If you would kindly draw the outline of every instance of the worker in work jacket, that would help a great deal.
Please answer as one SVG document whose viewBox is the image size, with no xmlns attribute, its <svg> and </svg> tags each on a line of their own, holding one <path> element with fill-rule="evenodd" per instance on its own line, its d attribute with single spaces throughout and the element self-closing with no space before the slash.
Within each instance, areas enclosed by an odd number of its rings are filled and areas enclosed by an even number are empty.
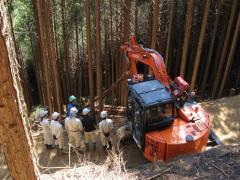
<svg viewBox="0 0 240 180">
<path fill-rule="evenodd" d="M 39 114 L 41 122 L 40 123 L 41 127 L 42 126 L 43 133 L 44 145 L 45 145 L 47 149 L 51 149 L 52 147 L 53 142 L 53 138 L 50 130 L 50 121 L 47 117 L 48 113 L 49 112 L 45 110 L 41 110 Z"/>
<path fill-rule="evenodd" d="M 89 147 L 89 143 L 91 142 L 93 143 L 93 147 L 96 148 L 96 133 L 95 135 L 96 120 L 95 118 L 90 116 L 90 111 L 92 111 L 88 108 L 84 108 L 82 111 L 82 117 L 83 115 L 82 123 L 84 130 L 84 137 L 85 143 L 87 150 Z"/>
<path fill-rule="evenodd" d="M 68 134 L 69 143 L 70 145 L 80 149 L 82 147 L 80 147 L 82 139 L 82 135 L 83 129 L 82 123 L 80 119 L 76 117 L 78 111 L 74 106 L 70 111 L 70 116 L 65 119 L 65 128 Z"/>
<path fill-rule="evenodd" d="M 77 98 L 73 95 L 72 94 L 69 98 L 69 102 L 67 106 L 67 116 L 70 116 L 70 112 L 71 108 L 76 107 L 76 102 Z"/>
<path fill-rule="evenodd" d="M 100 114 L 101 119 L 102 119 L 100 123 L 99 124 L 99 128 L 101 135 L 101 142 L 103 147 L 107 149 L 111 149 L 112 147 L 111 132 L 113 128 L 113 125 L 112 120 L 107 118 L 107 111 L 102 111 Z"/>
<path fill-rule="evenodd" d="M 52 115 L 52 119 L 50 127 L 53 138 L 55 142 L 55 145 L 58 145 L 59 151 L 59 152 L 63 152 L 64 144 L 63 128 L 61 123 L 60 122 L 60 113 L 56 112 L 55 111 Z"/>
</svg>

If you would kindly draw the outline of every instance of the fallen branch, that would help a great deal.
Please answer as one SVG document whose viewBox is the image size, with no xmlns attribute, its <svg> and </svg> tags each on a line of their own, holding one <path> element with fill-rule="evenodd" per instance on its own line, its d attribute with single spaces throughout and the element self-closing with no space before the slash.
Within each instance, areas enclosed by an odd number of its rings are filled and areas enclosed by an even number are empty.
<svg viewBox="0 0 240 180">
<path fill-rule="evenodd" d="M 157 173 L 151 176 L 146 178 L 148 180 L 150 180 L 158 177 L 170 171 L 172 167 L 173 166 L 170 167 L 164 171 L 162 172 Z"/>
<path fill-rule="evenodd" d="M 227 177 L 228 177 L 228 173 L 227 175 L 226 172 L 212 163 L 210 161 L 209 164 L 210 164 L 214 167 L 220 171 Z"/>
</svg>

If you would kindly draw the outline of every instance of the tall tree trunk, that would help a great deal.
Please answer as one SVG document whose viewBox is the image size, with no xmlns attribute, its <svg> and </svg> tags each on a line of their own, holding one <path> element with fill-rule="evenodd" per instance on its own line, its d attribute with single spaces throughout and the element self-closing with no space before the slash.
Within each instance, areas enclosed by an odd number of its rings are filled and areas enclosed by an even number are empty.
<svg viewBox="0 0 240 180">
<path fill-rule="evenodd" d="M 110 43 L 112 48 L 110 49 L 111 63 L 111 70 L 112 70 L 111 74 L 112 80 L 112 85 L 115 81 L 115 63 L 113 54 L 114 52 L 114 46 L 113 37 L 114 39 L 113 30 L 113 9 L 112 0 L 110 0 L 109 4 L 110 22 L 110 40 L 111 38 L 110 42 L 111 41 Z M 115 93 L 115 89 L 113 89 L 112 92 L 112 105 L 114 105 Z"/>
<path fill-rule="evenodd" d="M 51 67 L 52 77 L 51 75 L 53 85 L 54 87 L 53 93 L 54 97 L 55 110 L 56 110 L 59 112 L 63 112 L 62 103 L 63 105 L 62 98 L 61 84 L 60 82 L 59 67 L 57 61 L 57 53 L 55 40 L 53 23 L 52 16 L 52 12 L 49 1 L 46 5 L 48 15 L 45 17 L 47 17 L 46 21 L 48 22 L 47 27 L 48 27 L 46 33 L 47 31 L 48 37 L 48 49 L 50 64 L 52 68 Z"/>
<path fill-rule="evenodd" d="M 227 78 L 232 65 L 234 55 L 237 44 L 238 39 L 240 30 L 240 13 L 239 13 L 236 26 L 235 28 L 235 32 L 234 33 L 232 42 L 229 55 L 227 59 L 227 62 L 223 77 L 222 81 L 218 95 L 218 99 L 222 95 L 224 87 L 226 83 Z"/>
<path fill-rule="evenodd" d="M 31 32 L 30 37 L 31 51 L 33 58 L 33 63 L 35 71 L 35 74 L 37 82 L 38 94 L 41 97 L 39 97 L 41 105 L 42 104 L 46 104 L 46 99 L 44 91 L 42 86 L 42 82 L 43 82 L 41 74 L 40 65 L 36 65 L 39 63 L 39 60 L 35 60 L 37 59 L 37 55 L 35 54 L 37 54 L 36 49 L 38 49 L 33 46 L 36 45 L 32 42 L 34 42 L 33 34 Z"/>
<path fill-rule="evenodd" d="M 221 54 L 221 55 L 217 72 L 215 82 L 214 80 L 214 84 L 212 94 L 212 98 L 215 98 L 217 93 L 217 90 L 219 87 L 220 80 L 222 76 L 221 76 L 225 58 L 227 53 L 228 47 L 229 42 L 231 34 L 232 31 L 231 31 L 234 19 L 235 13 L 237 8 L 237 4 L 238 0 L 234 0 L 232 6 L 231 12 L 230 19 L 227 26 L 227 33 L 224 42 L 223 48 Z"/>
<path fill-rule="evenodd" d="M 204 14 L 203 16 L 201 28 L 199 40 L 196 54 L 195 62 L 194 66 L 192 79 L 191 81 L 191 85 L 190 89 L 192 90 L 194 89 L 196 80 L 199 67 L 200 60 L 203 47 L 205 34 L 207 25 L 209 11 L 211 3 L 211 1 L 206 1 L 205 7 L 204 10 Z"/>
<path fill-rule="evenodd" d="M 38 50 L 39 50 L 39 44 L 35 42 L 37 42 L 37 40 L 33 33 L 30 33 L 30 38 L 31 48 L 33 59 L 33 61 L 35 72 L 37 83 L 38 88 L 38 92 L 40 96 L 40 103 L 43 104 L 47 104 L 46 89 L 43 75 L 42 70 L 44 68 L 40 68 L 42 67 L 40 54 Z"/>
<path fill-rule="evenodd" d="M 175 0 L 171 0 L 170 7 L 171 11 L 170 9 L 170 15 L 168 27 L 168 31 L 167 44 L 166 52 L 165 63 L 166 69 L 168 65 L 168 59 L 171 58 L 172 48 L 171 46 L 172 42 L 172 28 L 173 24 L 174 10 L 174 6 L 175 6 L 174 4 Z"/>
<path fill-rule="evenodd" d="M 10 8 L 8 8 L 9 18 L 10 26 L 12 34 L 13 42 L 14 42 L 14 46 L 16 54 L 17 62 L 18 60 L 19 66 L 20 78 L 22 79 L 21 84 L 24 90 L 23 92 L 24 94 L 24 98 L 27 105 L 27 113 L 28 115 L 31 110 L 31 98 L 29 90 L 29 85 L 28 78 L 26 73 L 25 64 L 21 53 L 18 45 L 17 44 L 15 36 L 13 27 L 12 14 L 11 10 L 12 4 L 12 0 L 8 1 Z"/>
<path fill-rule="evenodd" d="M 236 82 L 235 83 L 235 87 L 238 88 L 239 88 L 240 80 L 240 70 L 238 70 L 237 75 Z"/>
<path fill-rule="evenodd" d="M 70 74 L 69 59 L 69 35 L 67 26 L 66 13 L 66 2 L 65 0 L 61 0 L 61 9 L 62 15 L 61 20 L 62 18 L 62 24 L 63 48 L 63 63 L 64 81 L 63 85 L 64 89 L 64 98 L 65 102 L 67 100 L 69 95 L 71 95 L 70 84 L 70 79 L 69 72 Z"/>
<path fill-rule="evenodd" d="M 46 27 L 45 16 L 45 15 L 40 13 L 43 8 L 41 3 L 37 2 L 37 0 L 32 0 L 33 4 L 34 11 L 35 15 L 37 30 L 39 34 L 39 36 L 38 40 L 39 46 L 38 46 L 41 51 L 46 51 L 44 52 L 40 52 L 39 55 L 40 56 L 39 59 L 41 62 L 43 67 L 42 68 L 42 75 L 45 83 L 46 95 L 46 103 L 48 103 L 44 105 L 47 105 L 49 108 L 51 112 L 53 110 L 52 93 L 51 89 L 52 89 L 50 81 L 50 74 L 49 70 L 50 66 L 47 58 L 45 57 L 47 56 L 46 52 L 47 48 L 45 42 L 46 37 L 45 36 L 45 31 L 40 28 L 42 28 Z M 43 38 L 40 38 L 41 37 Z"/>
<path fill-rule="evenodd" d="M 131 2 L 129 0 L 125 0 L 123 6 L 123 12 L 122 16 L 123 20 L 123 33 L 121 38 L 122 42 L 121 43 L 129 41 L 130 23 L 130 18 Z M 126 92 L 126 77 L 125 79 L 122 83 L 121 94 L 121 105 L 125 106 L 126 102 L 126 97 L 127 99 Z M 125 61 L 123 56 L 121 56 L 122 63 L 122 67 L 120 77 L 121 77 L 124 72 L 127 71 L 127 65 L 126 61 Z"/>
<path fill-rule="evenodd" d="M 29 129 L 27 126 L 27 121 L 26 106 L 23 95 L 19 74 L 18 64 L 16 58 L 16 54 L 12 37 L 11 30 L 9 24 L 9 20 L 7 16 L 6 2 L 5 0 L 0 3 L 0 20 L 1 18 L 0 27 L 0 70 L 1 74 L 0 79 L 0 117 L 1 121 L 0 126 L 0 143 L 2 146 L 8 167 L 9 172 L 13 179 L 21 180 L 30 179 L 37 179 L 36 175 L 39 173 L 37 168 L 33 161 L 34 159 L 33 153 L 31 150 L 32 142 L 30 138 Z"/>
<path fill-rule="evenodd" d="M 77 61 L 76 65 L 77 63 L 77 70 L 75 74 L 76 82 L 76 89 L 75 87 L 77 95 L 77 96 L 81 97 L 82 93 L 82 87 L 80 86 L 81 82 L 82 73 L 81 72 L 81 68 L 82 66 L 80 56 L 79 40 L 78 22 L 78 18 L 76 16 L 75 18 L 75 31 L 76 45 L 76 49 L 77 53 L 76 51 L 77 56 L 76 61 Z"/>
<path fill-rule="evenodd" d="M 53 19 L 54 33 L 55 42 L 56 46 L 55 44 L 56 48 L 56 52 L 57 60 L 59 59 L 59 50 L 58 46 L 59 48 L 58 43 L 57 28 L 57 19 L 56 21 L 57 13 L 57 7 L 56 0 L 52 0 L 52 4 L 53 10 L 52 9 Z"/>
<path fill-rule="evenodd" d="M 83 79 L 85 76 L 84 77 L 85 62 L 86 58 L 85 60 L 85 46 L 84 41 L 83 30 L 82 26 L 83 22 L 82 24 L 83 20 L 83 15 L 81 14 L 80 28 L 81 36 L 82 45 L 81 52 L 82 54 L 80 60 L 81 64 L 80 69 L 80 73 L 79 84 L 78 82 L 79 86 L 79 89 L 81 89 L 80 93 L 80 97 L 82 97 L 84 94 L 84 90 L 85 89 L 87 89 L 87 86 L 84 86 L 86 87 L 83 90 L 83 81 L 84 83 Z"/>
<path fill-rule="evenodd" d="M 152 49 L 156 49 L 156 45 L 157 33 L 158 23 L 158 19 L 160 8 L 160 0 L 153 0 L 153 10 L 152 25 L 151 43 L 151 47 Z"/>
<path fill-rule="evenodd" d="M 185 77 L 185 71 L 187 59 L 188 51 L 189 41 L 191 33 L 192 25 L 193 16 L 195 0 L 188 0 L 188 6 L 186 18 L 185 29 L 183 45 L 182 50 L 181 66 L 180 69 L 180 76 Z"/>
<path fill-rule="evenodd" d="M 47 100 L 48 105 L 49 107 L 50 113 L 54 111 L 62 112 L 62 99 L 60 82 L 57 61 L 56 50 L 54 38 L 53 29 L 52 16 L 48 1 L 41 1 L 33 0 L 33 4 L 39 38 L 40 56 L 43 63 L 43 70 L 42 72 L 45 77 L 44 79 L 46 84 Z"/>
<path fill-rule="evenodd" d="M 212 97 L 212 92 L 214 84 L 215 81 L 218 68 L 219 62 L 218 62 L 221 56 L 221 54 L 225 38 L 225 37 L 227 30 L 227 26 L 223 26 L 225 27 L 221 27 L 221 31 L 220 31 L 218 36 L 217 36 L 218 38 L 216 39 L 217 45 L 215 56 L 212 56 L 214 57 L 212 58 L 217 60 L 213 61 L 213 65 L 211 67 L 211 73 L 209 87 L 211 95 L 211 99 Z M 228 13 L 229 11 L 225 13 L 229 14 L 227 16 L 226 21 L 228 22 L 230 14 L 231 13 Z M 225 24 L 225 21 L 224 22 Z"/>
<path fill-rule="evenodd" d="M 218 0 L 217 3 L 216 18 L 214 24 L 214 28 L 213 32 L 211 36 L 211 42 L 206 62 L 206 67 L 204 71 L 204 77 L 202 82 L 201 91 L 201 95 L 203 96 L 205 90 L 206 84 L 208 77 L 210 67 L 211 63 L 211 61 L 213 53 L 215 41 L 216 36 L 219 22 L 220 18 L 221 9 L 222 5 L 222 0 Z"/>
<path fill-rule="evenodd" d="M 92 112 L 94 112 L 94 96 L 93 77 L 92 60 L 92 52 L 91 39 L 91 35 L 90 18 L 90 5 L 89 0 L 87 0 L 85 1 L 86 17 L 86 27 L 87 43 L 88 60 L 88 69 L 89 83 L 90 99 L 90 104 Z"/>
<path fill-rule="evenodd" d="M 140 1 L 136 0 L 135 1 L 135 35 L 138 35 L 138 2 Z"/>
<path fill-rule="evenodd" d="M 118 0 L 116 0 L 116 12 L 117 10 L 116 17 L 117 17 L 116 20 L 116 24 L 115 28 L 116 30 L 115 35 L 116 33 L 116 39 L 118 39 L 118 41 L 116 43 L 116 47 L 119 47 L 121 44 L 122 28 L 122 11 L 121 2 Z M 116 54 L 115 59 L 116 57 L 116 78 L 117 80 L 120 76 L 121 71 L 120 71 L 121 66 L 120 51 L 118 51 L 114 54 Z M 122 84 L 120 82 L 119 87 L 118 89 L 117 87 L 117 94 L 116 96 L 118 97 L 117 102 L 119 105 L 121 102 L 121 88 Z"/>
<path fill-rule="evenodd" d="M 95 11 L 96 35 L 96 65 L 97 83 L 97 88 L 98 104 L 99 102 L 98 109 L 99 113 L 101 112 L 103 108 L 102 93 L 102 71 L 101 54 L 101 35 L 100 18 L 100 0 L 95 0 Z"/>
</svg>

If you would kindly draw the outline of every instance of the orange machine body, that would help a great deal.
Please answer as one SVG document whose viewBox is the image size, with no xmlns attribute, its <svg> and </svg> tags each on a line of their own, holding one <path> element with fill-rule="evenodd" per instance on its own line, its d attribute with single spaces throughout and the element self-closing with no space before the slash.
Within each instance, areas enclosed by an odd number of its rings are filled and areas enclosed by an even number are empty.
<svg viewBox="0 0 240 180">
<path fill-rule="evenodd" d="M 175 108 L 174 119 L 173 123 L 169 126 L 162 129 L 145 132 L 144 137 L 144 148 L 142 149 L 146 158 L 151 161 L 158 160 L 165 160 L 167 161 L 179 155 L 184 154 L 200 152 L 204 150 L 207 144 L 210 130 L 210 122 L 208 113 L 198 104 L 185 103 L 178 108 Z M 127 59 L 130 73 L 132 78 L 138 75 L 137 63 L 140 62 L 150 67 L 155 80 L 159 80 L 168 90 L 172 94 L 174 94 L 177 100 L 180 96 L 175 95 L 173 91 L 174 91 L 170 86 L 171 83 L 173 83 L 169 77 L 166 70 L 162 56 L 157 52 L 153 50 L 144 48 L 136 42 L 136 38 L 132 37 L 130 43 L 126 43 L 120 47 L 126 54 Z M 174 82 L 178 85 L 179 82 L 183 84 L 183 86 L 179 88 L 182 92 L 187 89 L 183 89 L 189 86 L 184 81 L 180 76 L 180 78 L 176 78 Z M 184 93 L 178 93 L 181 95 Z"/>
<path fill-rule="evenodd" d="M 144 156 L 149 160 L 153 162 L 154 158 L 167 161 L 179 155 L 200 152 L 204 150 L 207 144 L 211 125 L 210 127 L 209 115 L 201 106 L 197 105 L 198 111 L 199 112 L 195 112 L 194 108 L 195 105 L 190 104 L 188 105 L 184 105 L 184 107 L 180 108 L 178 113 L 177 113 L 179 117 L 176 117 L 172 125 L 163 130 L 148 132 L 145 135 L 145 141 Z M 192 140 L 187 140 L 186 137 L 190 135 L 192 138 Z M 190 122 L 192 117 L 196 118 L 195 122 Z"/>
</svg>

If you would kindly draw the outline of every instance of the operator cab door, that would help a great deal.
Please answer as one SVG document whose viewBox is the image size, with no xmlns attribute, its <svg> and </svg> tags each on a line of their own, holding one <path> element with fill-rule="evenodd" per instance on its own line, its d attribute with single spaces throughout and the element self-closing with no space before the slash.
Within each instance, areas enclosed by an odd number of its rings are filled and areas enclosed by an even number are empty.
<svg viewBox="0 0 240 180">
<path fill-rule="evenodd" d="M 143 129 L 143 119 L 144 115 L 143 111 L 140 107 L 138 103 L 135 101 L 133 101 L 133 114 L 132 131 L 133 139 L 134 139 L 140 149 L 143 149 L 144 136 Z"/>
</svg>

